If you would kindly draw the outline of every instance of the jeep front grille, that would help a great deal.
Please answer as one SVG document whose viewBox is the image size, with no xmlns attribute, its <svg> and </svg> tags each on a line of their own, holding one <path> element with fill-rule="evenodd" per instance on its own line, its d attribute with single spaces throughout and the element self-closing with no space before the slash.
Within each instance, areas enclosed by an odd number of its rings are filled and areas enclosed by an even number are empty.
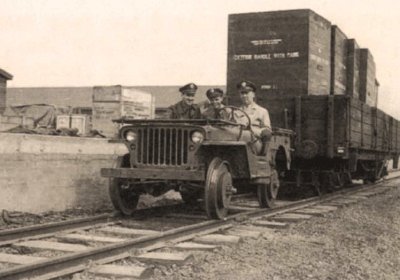
<svg viewBox="0 0 400 280">
<path fill-rule="evenodd" d="M 187 129 L 179 128 L 139 128 L 138 131 L 137 157 L 136 159 L 138 164 L 149 165 L 156 165 L 179 166 L 188 164 L 188 154 L 189 132 Z"/>
</svg>

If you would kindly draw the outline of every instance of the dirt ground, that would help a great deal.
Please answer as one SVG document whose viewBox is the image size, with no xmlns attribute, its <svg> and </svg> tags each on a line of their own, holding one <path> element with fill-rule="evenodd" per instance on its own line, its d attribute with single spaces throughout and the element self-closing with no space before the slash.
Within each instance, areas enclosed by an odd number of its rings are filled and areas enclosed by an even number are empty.
<svg viewBox="0 0 400 280">
<path fill-rule="evenodd" d="M 0 230 L 8 229 L 47 223 L 56 222 L 80 218 L 84 218 L 104 214 L 113 214 L 116 210 L 110 205 L 96 208 L 98 209 L 88 208 L 74 208 L 63 211 L 50 211 L 37 214 L 23 212 L 9 211 L 0 208 Z M 174 191 L 170 191 L 159 197 L 154 197 L 150 195 L 142 195 L 139 200 L 138 205 L 138 209 L 167 205 L 176 204 L 181 202 L 181 198 L 180 194 Z"/>
<path fill-rule="evenodd" d="M 225 247 L 214 252 L 196 253 L 192 262 L 181 267 L 157 267 L 153 279 L 271 279 L 276 280 L 297 279 L 324 279 L 328 280 L 357 279 L 400 279 L 400 188 L 394 188 L 387 193 L 372 197 L 363 202 L 342 208 L 324 217 L 316 217 L 304 222 L 296 224 L 285 230 L 281 230 L 267 234 L 263 237 L 256 240 L 246 240 L 237 246 Z M 399 184 L 400 180 L 391 183 L 391 185 Z"/>
</svg>

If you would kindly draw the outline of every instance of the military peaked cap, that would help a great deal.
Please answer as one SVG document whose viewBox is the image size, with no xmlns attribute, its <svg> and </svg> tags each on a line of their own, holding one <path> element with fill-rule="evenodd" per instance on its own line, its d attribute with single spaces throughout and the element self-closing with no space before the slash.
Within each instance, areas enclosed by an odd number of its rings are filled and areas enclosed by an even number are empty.
<svg viewBox="0 0 400 280">
<path fill-rule="evenodd" d="M 222 89 L 218 88 L 211 88 L 207 90 L 206 94 L 208 99 L 209 99 L 217 97 L 223 97 L 224 93 Z"/>
<path fill-rule="evenodd" d="M 198 87 L 193 83 L 189 83 L 189 84 L 182 86 L 184 87 L 179 88 L 179 90 L 182 94 L 191 95 L 195 95 L 196 93 L 196 91 Z"/>
<path fill-rule="evenodd" d="M 251 91 L 255 92 L 256 90 L 256 85 L 253 83 L 249 81 L 241 81 L 241 82 L 237 84 L 237 89 L 240 91 L 247 91 L 247 92 Z"/>
</svg>

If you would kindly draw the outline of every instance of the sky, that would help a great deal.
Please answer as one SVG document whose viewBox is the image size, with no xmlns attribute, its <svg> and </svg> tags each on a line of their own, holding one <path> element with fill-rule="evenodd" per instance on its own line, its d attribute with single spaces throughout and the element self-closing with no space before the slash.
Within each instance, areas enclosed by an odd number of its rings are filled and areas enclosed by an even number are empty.
<svg viewBox="0 0 400 280">
<path fill-rule="evenodd" d="M 368 0 L 337 0 L 333 1 L 317 0 L 235 0 L 52 0 L 0 0 L 0 67 L 13 75 L 14 79 L 7 84 L 11 87 L 76 86 L 111 85 L 117 84 L 128 85 L 181 85 L 191 81 L 204 85 L 226 85 L 228 14 L 291 9 L 310 8 L 341 28 L 349 38 L 355 38 L 360 46 L 371 49 L 377 68 L 377 76 L 381 85 L 378 106 L 390 114 L 400 119 L 399 79 L 397 70 L 400 69 L 400 35 L 399 4 L 393 0 L 372 1 Z"/>
</svg>

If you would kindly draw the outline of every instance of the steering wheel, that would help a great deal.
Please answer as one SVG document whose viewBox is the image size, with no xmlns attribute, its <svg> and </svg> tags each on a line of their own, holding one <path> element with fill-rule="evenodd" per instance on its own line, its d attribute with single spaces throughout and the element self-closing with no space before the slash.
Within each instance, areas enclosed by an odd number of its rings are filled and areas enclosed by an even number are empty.
<svg viewBox="0 0 400 280">
<path fill-rule="evenodd" d="M 224 111 L 228 114 L 229 118 L 229 121 L 232 121 L 237 123 L 245 129 L 252 130 L 251 127 L 251 120 L 248 114 L 243 110 L 237 107 L 233 106 L 225 106 L 222 108 L 218 109 L 217 113 L 220 114 L 220 112 Z M 236 119 L 235 120 L 235 116 L 234 112 L 237 111 L 238 111 L 242 113 L 247 119 L 247 123 L 245 124 L 238 123 Z"/>
</svg>

